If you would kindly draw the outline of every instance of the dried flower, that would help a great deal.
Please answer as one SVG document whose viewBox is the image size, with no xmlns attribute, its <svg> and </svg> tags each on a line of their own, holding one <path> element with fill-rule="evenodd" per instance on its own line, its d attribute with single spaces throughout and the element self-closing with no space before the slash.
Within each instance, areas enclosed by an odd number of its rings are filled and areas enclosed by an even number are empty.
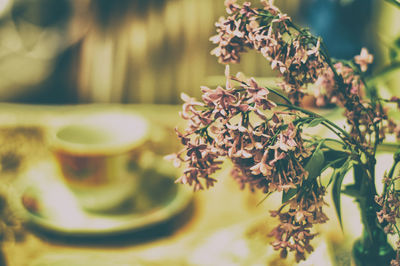
<svg viewBox="0 0 400 266">
<path fill-rule="evenodd" d="M 311 253 L 314 250 L 310 243 L 316 234 L 311 233 L 310 229 L 314 224 L 325 223 L 328 219 L 322 211 L 322 206 L 324 205 L 323 196 L 325 193 L 325 189 L 315 184 L 311 191 L 301 196 L 299 195 L 295 197 L 282 206 L 279 210 L 271 212 L 271 216 L 275 217 L 279 216 L 280 224 L 269 234 L 277 239 L 272 244 L 275 250 L 281 249 L 281 254 L 287 254 L 288 249 L 295 252 L 296 261 L 298 262 L 305 259 L 305 252 Z"/>
<path fill-rule="evenodd" d="M 364 47 L 353 61 L 331 59 L 321 39 L 315 37 L 307 30 L 298 27 L 270 1 L 261 1 L 263 8 L 254 8 L 248 1 L 241 5 L 234 0 L 224 0 L 228 17 L 219 19 L 216 25 L 217 34 L 210 39 L 217 47 L 210 52 L 217 57 L 219 62 L 227 65 L 225 70 L 226 84 L 215 88 L 202 87 L 202 102 L 183 94 L 184 102 L 181 117 L 189 122 L 183 132 L 176 132 L 184 147 L 180 152 L 167 156 L 176 166 L 184 165 L 185 170 L 177 182 L 188 184 L 197 190 L 213 186 L 216 181 L 212 176 L 219 168 L 222 160 L 229 159 L 233 164 L 231 175 L 239 184 L 242 189 L 259 190 L 265 193 L 282 192 L 282 204 L 279 209 L 271 212 L 271 216 L 279 219 L 279 223 L 270 234 L 276 238 L 272 245 L 284 259 L 293 251 L 297 261 L 305 260 L 306 254 L 314 251 L 310 241 L 316 236 L 312 226 L 326 222 L 328 218 L 323 211 L 326 188 L 321 181 L 321 173 L 328 168 L 334 169 L 328 184 L 334 183 L 333 195 L 336 210 L 340 213 L 341 182 L 348 170 L 353 167 L 361 172 L 361 177 L 356 177 L 352 187 L 370 202 L 375 199 L 377 219 L 387 234 L 400 233 L 395 222 L 400 216 L 400 196 L 391 173 L 384 177 L 384 193 L 376 196 L 374 183 L 377 147 L 384 141 L 386 134 L 395 134 L 400 140 L 400 124 L 389 118 L 385 102 L 400 104 L 400 99 L 396 95 L 387 100 L 379 98 L 377 91 L 369 87 L 363 75 L 373 58 Z M 251 49 L 257 51 L 266 59 L 280 78 L 280 91 L 259 85 L 254 78 L 247 79 L 241 75 L 231 76 L 228 63 L 239 63 L 241 53 Z M 328 119 L 302 107 L 303 96 L 312 92 L 318 106 L 334 104 L 344 109 L 347 126 L 343 128 Z M 338 139 L 325 139 L 320 136 L 310 137 L 303 132 L 303 127 L 322 125 L 335 134 Z M 392 265 L 399 265 L 399 247 L 397 247 L 397 259 L 392 261 Z M 338 151 L 325 142 L 333 142 L 341 147 Z M 360 205 L 363 213 L 370 206 Z M 279 99 L 272 102 L 271 93 Z M 370 99 L 366 97 L 368 90 Z"/>
<path fill-rule="evenodd" d="M 370 65 L 373 61 L 373 56 L 370 54 L 369 54 L 367 49 L 362 47 L 360 55 L 355 56 L 354 59 L 357 64 L 360 65 L 360 68 L 362 72 L 365 72 L 367 70 L 369 63 Z"/>
</svg>

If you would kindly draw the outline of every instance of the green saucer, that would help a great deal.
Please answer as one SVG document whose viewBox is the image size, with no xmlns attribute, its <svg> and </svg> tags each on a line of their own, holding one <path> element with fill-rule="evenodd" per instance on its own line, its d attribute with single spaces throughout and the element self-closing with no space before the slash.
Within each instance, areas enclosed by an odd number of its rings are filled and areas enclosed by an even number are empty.
<svg viewBox="0 0 400 266">
<path fill-rule="evenodd" d="M 54 165 L 50 162 L 44 162 L 31 169 L 27 173 L 30 183 L 24 190 L 22 197 L 26 221 L 48 231 L 71 236 L 93 236 L 118 234 L 129 231 L 129 232 L 138 231 L 145 228 L 165 221 L 181 213 L 190 203 L 193 193 L 185 187 L 174 183 L 175 176 L 168 171 L 164 172 L 149 169 L 142 171 L 139 190 L 116 208 L 105 212 L 89 212 L 80 207 L 74 196 L 55 174 Z"/>
</svg>

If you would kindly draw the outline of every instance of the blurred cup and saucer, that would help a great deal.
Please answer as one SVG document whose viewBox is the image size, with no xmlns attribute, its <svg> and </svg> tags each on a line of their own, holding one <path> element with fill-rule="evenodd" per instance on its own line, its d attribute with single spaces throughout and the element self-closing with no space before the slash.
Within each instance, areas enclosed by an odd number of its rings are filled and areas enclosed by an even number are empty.
<svg viewBox="0 0 400 266">
<path fill-rule="evenodd" d="M 131 111 L 94 109 L 87 112 L 71 113 L 55 116 L 53 120 L 48 121 L 49 126 L 46 128 L 47 142 L 52 155 L 29 167 L 21 180 L 28 180 L 21 187 L 21 197 L 27 222 L 37 228 L 64 236 L 75 237 L 92 237 L 105 236 L 137 231 L 157 225 L 175 217 L 189 207 L 193 193 L 185 187 L 174 183 L 178 174 L 175 168 L 160 155 L 170 148 L 163 148 L 163 144 L 171 145 L 171 140 L 166 136 L 161 138 L 163 131 L 158 125 Z"/>
<path fill-rule="evenodd" d="M 130 196 L 137 192 L 141 174 L 133 167 L 135 156 L 142 150 L 148 134 L 149 127 L 147 121 L 139 115 L 110 114 L 93 115 L 81 120 L 71 121 L 52 130 L 50 137 L 50 148 L 56 163 L 57 169 L 63 181 L 75 197 L 80 206 L 85 210 L 98 212 L 110 210 L 121 204 Z"/>
</svg>

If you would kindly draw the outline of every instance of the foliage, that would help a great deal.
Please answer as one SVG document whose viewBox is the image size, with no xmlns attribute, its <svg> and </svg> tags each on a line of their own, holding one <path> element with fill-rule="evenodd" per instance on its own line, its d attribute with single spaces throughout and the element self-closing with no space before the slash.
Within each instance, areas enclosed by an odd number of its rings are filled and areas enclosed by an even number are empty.
<svg viewBox="0 0 400 266">
<path fill-rule="evenodd" d="M 225 0 L 228 17 L 222 18 L 216 23 L 217 35 L 210 39 L 217 46 L 211 53 L 217 57 L 220 63 L 226 64 L 226 85 L 212 89 L 202 86 L 202 102 L 183 94 L 184 103 L 181 117 L 189 122 L 184 132 L 176 131 L 185 149 L 168 156 L 178 166 L 184 164 L 184 173 L 176 182 L 192 185 L 197 190 L 213 186 L 216 180 L 211 176 L 218 170 L 223 159 L 228 158 L 233 162 L 232 176 L 242 187 L 269 193 L 282 192 L 282 206 L 277 210 L 271 212 L 271 216 L 279 218 L 280 224 L 270 233 L 276 239 L 272 244 L 285 258 L 289 251 L 294 251 L 297 261 L 305 259 L 305 255 L 313 250 L 310 242 L 316 234 L 312 229 L 313 225 L 326 222 L 328 218 L 323 211 L 325 205 L 324 198 L 327 186 L 331 185 L 334 205 L 341 224 L 341 193 L 346 193 L 365 203 L 360 205 L 362 209 L 373 205 L 378 215 L 376 221 L 382 223 L 386 233 L 400 233 L 396 225 L 396 220 L 399 216 L 399 191 L 396 187 L 394 169 L 400 157 L 395 155 L 394 165 L 388 175 L 384 177 L 385 187 L 382 195 L 377 194 L 375 186 L 376 157 L 378 146 L 383 143 L 388 133 L 400 137 L 400 127 L 388 115 L 388 109 L 400 104 L 400 99 L 394 96 L 389 99 L 380 98 L 377 89 L 366 82 L 368 65 L 373 62 L 373 57 L 365 48 L 352 60 L 340 60 L 331 58 L 322 40 L 312 35 L 309 30 L 299 27 L 270 2 L 261 1 L 263 8 L 253 8 L 249 2 L 240 5 L 234 0 Z M 260 86 L 254 78 L 245 78 L 243 74 L 230 75 L 229 64 L 239 62 L 241 53 L 254 49 L 266 59 L 281 78 L 280 90 Z M 302 106 L 306 94 L 313 94 L 317 106 L 334 104 L 343 109 L 347 124 L 345 128 Z M 304 128 L 324 126 L 336 135 L 335 140 L 304 134 Z M 354 169 L 354 184 L 343 187 L 342 181 L 349 170 Z M 322 175 L 329 167 L 333 170 L 326 185 L 322 185 Z M 394 57 L 389 68 L 400 64 Z M 370 224 L 364 224 L 367 232 L 371 231 Z M 399 256 L 392 264 L 399 263 Z M 273 102 L 271 95 L 278 99 Z"/>
</svg>

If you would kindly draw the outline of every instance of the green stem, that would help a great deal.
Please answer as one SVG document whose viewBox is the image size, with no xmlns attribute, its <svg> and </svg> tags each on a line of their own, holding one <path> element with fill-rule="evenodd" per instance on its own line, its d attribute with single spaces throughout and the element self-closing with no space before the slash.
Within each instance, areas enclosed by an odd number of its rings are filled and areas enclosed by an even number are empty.
<svg viewBox="0 0 400 266">
<path fill-rule="evenodd" d="M 290 105 L 292 105 L 291 101 L 286 96 L 275 90 L 270 88 L 267 88 L 270 92 L 278 96 L 288 103 Z"/>
<path fill-rule="evenodd" d="M 279 106 L 283 106 L 292 109 L 300 111 L 312 117 L 322 118 L 325 122 L 321 124 L 323 124 L 330 130 L 343 140 L 345 141 L 341 135 L 337 132 L 333 130 L 333 128 L 337 129 L 339 131 L 348 138 L 351 139 L 351 136 L 345 131 L 329 120 L 322 116 L 318 114 L 308 110 L 306 110 L 298 106 L 292 104 L 288 98 L 282 94 L 272 89 L 267 88 L 271 91 L 271 92 L 280 97 L 288 103 L 289 104 L 276 104 Z"/>
<path fill-rule="evenodd" d="M 333 65 L 331 59 L 327 53 L 327 50 L 325 45 L 321 40 L 322 51 L 323 49 L 323 54 L 328 65 L 334 74 L 335 79 L 338 86 L 337 86 L 343 95 L 344 96 L 346 96 L 346 91 L 345 93 L 344 86 L 345 84 L 343 80 L 342 76 L 337 73 L 336 69 Z M 359 105 L 366 114 L 373 125 L 375 134 L 375 144 L 374 144 L 372 156 L 368 156 L 370 154 L 364 148 L 357 145 L 360 150 L 364 152 L 367 156 L 367 157 L 374 157 L 376 152 L 379 140 L 379 127 L 374 123 L 373 122 L 373 118 L 366 107 L 358 100 Z M 359 130 L 359 127 L 357 127 L 357 130 Z M 357 143 L 356 140 L 355 143 Z M 361 142 L 361 137 L 360 140 Z"/>
<path fill-rule="evenodd" d="M 376 193 L 375 185 L 369 180 L 368 176 L 372 174 L 373 169 L 365 169 L 363 165 L 353 166 L 361 171 L 355 171 L 354 174 L 362 173 L 361 176 L 361 185 L 360 190 L 361 198 L 357 201 L 359 201 L 362 222 L 367 233 L 368 233 L 369 243 L 373 244 L 374 240 L 374 231 L 376 231 L 378 227 L 376 219 L 376 205 L 374 197 L 375 197 Z"/>
<path fill-rule="evenodd" d="M 385 0 L 385 1 L 394 5 L 399 8 L 400 8 L 400 1 L 394 0 Z"/>
<path fill-rule="evenodd" d="M 392 179 L 395 169 L 397 165 L 400 161 L 400 157 L 395 157 L 395 159 L 391 168 L 388 174 L 388 178 L 391 179 Z M 388 187 L 388 185 L 386 181 L 384 184 L 384 194 L 386 194 Z"/>
<path fill-rule="evenodd" d="M 394 172 L 395 168 L 399 162 L 399 160 L 395 160 L 389 172 L 388 177 L 391 178 L 393 177 Z"/>
<path fill-rule="evenodd" d="M 344 130 L 331 121 L 320 115 L 311 111 L 307 110 L 295 105 L 289 104 L 291 105 L 285 104 L 276 104 L 279 106 L 286 107 L 290 109 L 296 110 L 315 118 L 319 118 L 323 119 L 325 123 L 334 128 L 344 135 L 348 140 L 351 140 L 352 139 L 350 135 Z M 343 139 L 336 131 L 333 132 L 339 136 L 339 137 Z"/>
<path fill-rule="evenodd" d="M 322 124 L 336 135 L 341 139 L 342 139 L 343 143 L 348 144 L 348 148 L 350 149 L 351 154 L 356 155 L 354 158 L 360 165 L 364 165 L 362 162 L 360 157 L 358 153 L 353 149 L 352 144 L 356 146 L 358 150 L 362 151 L 363 150 L 359 143 L 353 140 L 353 139 L 349 134 L 349 133 L 344 130 L 331 121 L 320 115 L 311 111 L 307 110 L 295 105 L 278 104 L 278 106 L 282 106 L 291 109 L 297 110 L 312 117 L 324 119 L 323 120 Z M 369 181 L 373 183 L 374 177 L 373 172 L 369 173 L 367 170 L 366 172 L 369 177 Z"/>
</svg>

